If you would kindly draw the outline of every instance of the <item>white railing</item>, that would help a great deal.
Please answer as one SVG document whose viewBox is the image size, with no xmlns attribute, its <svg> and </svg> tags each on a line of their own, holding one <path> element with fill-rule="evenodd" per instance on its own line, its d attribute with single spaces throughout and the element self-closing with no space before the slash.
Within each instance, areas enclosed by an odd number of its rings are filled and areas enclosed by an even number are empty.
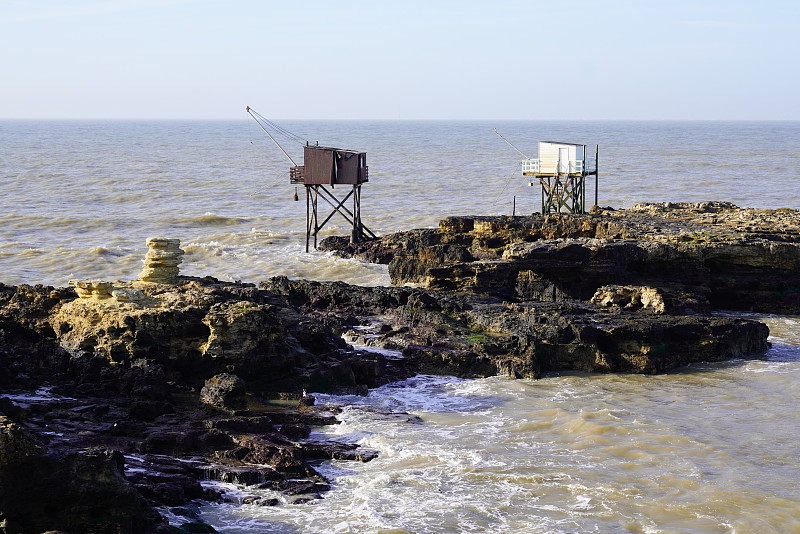
<svg viewBox="0 0 800 534">
<path fill-rule="evenodd" d="M 522 173 L 540 173 L 540 166 L 539 159 L 526 159 L 522 161 Z M 568 168 L 570 174 L 581 174 L 584 169 L 584 160 L 576 160 L 574 161 L 570 161 Z M 554 173 L 554 168 L 553 171 L 549 171 Z"/>
<path fill-rule="evenodd" d="M 539 159 L 526 159 L 522 161 L 522 173 L 539 173 Z"/>
</svg>

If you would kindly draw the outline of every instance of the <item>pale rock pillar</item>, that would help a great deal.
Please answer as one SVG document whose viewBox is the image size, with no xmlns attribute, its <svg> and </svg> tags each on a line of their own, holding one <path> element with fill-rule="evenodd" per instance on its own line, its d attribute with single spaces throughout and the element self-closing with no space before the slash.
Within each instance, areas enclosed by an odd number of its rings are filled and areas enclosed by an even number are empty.
<svg viewBox="0 0 800 534">
<path fill-rule="evenodd" d="M 180 243 L 180 239 L 156 238 L 147 238 L 146 244 L 149 249 L 145 257 L 143 269 L 138 278 L 144 282 L 170 284 L 174 284 L 177 280 L 179 272 L 179 264 L 182 263 L 182 258 L 184 251 L 179 247 Z"/>
</svg>

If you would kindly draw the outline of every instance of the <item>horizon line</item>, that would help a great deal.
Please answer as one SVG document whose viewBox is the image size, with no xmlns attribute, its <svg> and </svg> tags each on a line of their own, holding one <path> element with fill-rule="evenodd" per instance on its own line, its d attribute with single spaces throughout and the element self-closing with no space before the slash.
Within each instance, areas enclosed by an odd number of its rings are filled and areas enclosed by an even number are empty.
<svg viewBox="0 0 800 534">
<path fill-rule="evenodd" d="M 555 122 L 800 122 L 800 118 L 662 118 L 422 118 L 418 117 L 406 118 L 305 118 L 278 117 L 269 119 L 275 121 L 297 121 L 320 122 L 330 121 L 345 122 L 365 122 L 369 121 L 392 122 L 490 122 L 494 121 L 511 122 L 534 122 L 538 121 Z M 150 122 L 163 121 L 203 122 L 248 120 L 249 116 L 235 117 L 229 117 L 81 117 L 0 117 L 0 122 L 11 121 L 111 121 L 125 122 L 144 121 Z"/>
</svg>

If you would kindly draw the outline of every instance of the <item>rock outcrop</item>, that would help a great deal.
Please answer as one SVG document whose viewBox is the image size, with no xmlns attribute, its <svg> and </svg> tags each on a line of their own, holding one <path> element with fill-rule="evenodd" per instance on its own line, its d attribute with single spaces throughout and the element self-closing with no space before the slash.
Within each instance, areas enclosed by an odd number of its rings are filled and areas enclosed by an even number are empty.
<svg viewBox="0 0 800 534">
<path fill-rule="evenodd" d="M 338 360 L 345 343 L 320 324 L 303 316 L 281 296 L 258 290 L 254 285 L 224 283 L 211 279 L 183 279 L 169 285 L 138 282 L 115 283 L 111 298 L 80 298 L 63 302 L 49 318 L 53 341 L 74 355 L 98 357 L 113 363 L 131 364 L 140 361 L 163 365 L 167 372 L 179 374 L 184 381 L 196 376 L 194 384 L 198 387 L 209 377 L 222 372 L 230 372 L 257 386 L 278 391 L 298 391 L 309 386 L 307 374 L 330 359 Z M 138 297 L 121 300 L 116 295 L 136 292 Z"/>
<path fill-rule="evenodd" d="M 87 450 L 63 453 L 50 449 L 18 423 L 0 415 L 0 531 L 7 533 L 43 532 L 57 529 L 69 532 L 81 532 L 131 534 L 145 534 L 169 531 L 161 517 L 135 488 L 128 483 L 123 472 L 124 461 L 121 453 L 103 448 L 91 448 Z"/>
<path fill-rule="evenodd" d="M 741 318 L 663 313 L 668 309 L 656 289 L 607 287 L 599 293 L 600 304 L 576 301 L 511 303 L 492 295 L 406 287 L 388 288 L 363 288 L 340 283 L 293 281 L 280 277 L 262 282 L 261 287 L 283 292 L 308 315 L 313 316 L 359 344 L 395 350 L 403 354 L 403 364 L 410 373 L 451 374 L 467 377 L 487 376 L 500 373 L 518 377 L 537 377 L 546 371 L 574 370 L 609 372 L 656 373 L 698 361 L 716 361 L 763 352 L 767 347 L 768 328 L 761 323 Z M 613 306 L 602 297 L 612 296 Z"/>
<path fill-rule="evenodd" d="M 773 313 L 800 314 L 800 211 L 743 209 L 724 202 L 687 203 L 636 204 L 627 210 L 599 210 L 587 215 L 550 214 L 519 217 L 451 217 L 440 222 L 439 229 L 415 230 L 384 236 L 380 240 L 357 245 L 345 244 L 343 238 L 330 238 L 322 242 L 322 248 L 347 256 L 387 263 L 393 285 L 416 284 L 424 287 L 483 292 L 514 301 L 588 299 L 603 285 L 651 286 L 687 303 L 686 309 L 703 314 L 712 308 Z"/>
<path fill-rule="evenodd" d="M 234 375 L 223 373 L 209 378 L 205 383 L 200 392 L 200 400 L 206 404 L 221 409 L 238 410 L 245 409 L 247 405 L 245 381 Z"/>
<path fill-rule="evenodd" d="M 254 285 L 225 283 L 216 280 L 178 278 L 173 285 L 136 282 L 92 283 L 73 288 L 0 285 L 0 391 L 34 391 L 47 384 L 61 396 L 37 396 L 23 406 L 0 400 L 0 411 L 18 418 L 5 441 L 0 438 L 0 465 L 6 457 L 8 470 L 0 467 L 3 488 L 22 487 L 20 493 L 0 495 L 0 512 L 9 532 L 39 532 L 59 529 L 68 532 L 148 533 L 167 527 L 148 503 L 181 507 L 195 499 L 216 500 L 222 495 L 204 492 L 197 481 L 209 477 L 227 481 L 241 480 L 244 486 L 268 481 L 291 502 L 317 498 L 330 485 L 308 462 L 322 457 L 368 461 L 374 454 L 338 444 L 307 442 L 309 425 L 333 424 L 336 418 L 302 396 L 302 389 L 361 392 L 393 378 L 373 356 L 371 373 L 357 372 L 371 358 L 346 349 L 348 345 L 320 322 L 299 312 L 285 297 L 259 290 Z M 137 466 L 118 480 L 119 487 L 106 486 L 90 477 L 112 478 L 102 461 L 85 452 L 97 447 L 122 453 Z M 56 477 L 93 485 L 122 504 L 98 497 L 95 493 L 52 480 Z M 163 455 L 206 459 L 191 467 L 186 462 L 164 463 Z M 15 477 L 23 476 L 23 465 L 31 478 L 20 485 Z M 36 500 L 38 496 L 64 503 L 64 507 Z M 89 471 L 79 476 L 70 471 L 79 464 Z M 40 488 L 52 485 L 58 498 Z"/>
<path fill-rule="evenodd" d="M 650 310 L 656 313 L 663 313 L 668 310 L 663 293 L 659 289 L 643 286 L 604 286 L 599 288 L 589 301 L 592 303 L 608 307 L 621 307 L 627 309 L 639 309 Z"/>
</svg>

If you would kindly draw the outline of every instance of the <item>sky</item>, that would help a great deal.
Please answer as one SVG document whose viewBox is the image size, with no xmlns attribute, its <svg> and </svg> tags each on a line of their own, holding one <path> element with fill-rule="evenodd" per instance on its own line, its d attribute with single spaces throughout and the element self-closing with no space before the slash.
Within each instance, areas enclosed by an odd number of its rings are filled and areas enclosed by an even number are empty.
<svg viewBox="0 0 800 534">
<path fill-rule="evenodd" d="M 0 119 L 242 119 L 247 104 L 271 119 L 621 120 L 800 120 L 800 2 L 789 0 L 738 1 L 680 0 L 597 1 L 349 0 L 0 0 Z"/>
</svg>

